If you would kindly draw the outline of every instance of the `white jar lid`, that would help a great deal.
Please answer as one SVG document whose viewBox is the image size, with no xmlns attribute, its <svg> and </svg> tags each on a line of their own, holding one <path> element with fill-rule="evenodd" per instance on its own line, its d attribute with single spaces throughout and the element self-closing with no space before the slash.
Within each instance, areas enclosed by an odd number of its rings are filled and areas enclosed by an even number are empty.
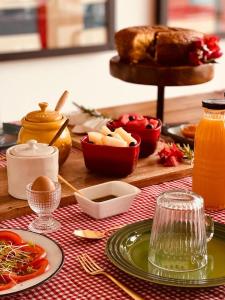
<svg viewBox="0 0 225 300">
<path fill-rule="evenodd" d="M 43 143 L 39 143 L 35 140 L 29 140 L 27 143 L 23 144 L 19 144 L 13 147 L 10 153 L 18 157 L 29 157 L 44 156 L 52 154 L 54 151 L 54 147 L 48 145 Z"/>
</svg>

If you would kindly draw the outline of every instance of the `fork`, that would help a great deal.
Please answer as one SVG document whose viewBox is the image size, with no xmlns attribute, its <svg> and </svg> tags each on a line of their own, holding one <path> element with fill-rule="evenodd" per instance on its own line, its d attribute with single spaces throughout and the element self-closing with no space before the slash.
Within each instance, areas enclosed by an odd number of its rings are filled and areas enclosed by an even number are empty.
<svg viewBox="0 0 225 300">
<path fill-rule="evenodd" d="M 104 271 L 104 269 L 99 266 L 88 254 L 84 253 L 85 254 L 82 254 L 77 257 L 81 265 L 86 272 L 91 275 L 99 275 L 101 274 L 105 276 L 115 283 L 118 286 L 125 292 L 133 299 L 138 300 L 145 300 L 133 291 L 121 283 L 116 279 L 112 276 Z"/>
</svg>

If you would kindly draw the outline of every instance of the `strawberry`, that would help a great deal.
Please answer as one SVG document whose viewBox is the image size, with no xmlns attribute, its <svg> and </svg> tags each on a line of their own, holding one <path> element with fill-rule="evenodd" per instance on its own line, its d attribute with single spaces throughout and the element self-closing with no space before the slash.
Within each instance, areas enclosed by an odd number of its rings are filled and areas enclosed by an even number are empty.
<svg viewBox="0 0 225 300">
<path fill-rule="evenodd" d="M 178 164 L 178 162 L 175 156 L 170 156 L 163 165 L 167 167 L 173 166 L 177 166 Z"/>
<path fill-rule="evenodd" d="M 131 115 L 127 114 L 124 114 L 120 116 L 118 120 L 119 122 L 120 120 L 121 125 L 124 126 L 129 122 L 129 116 Z"/>
<path fill-rule="evenodd" d="M 158 153 L 158 154 L 161 160 L 162 159 L 167 159 L 167 157 L 169 157 L 171 153 L 171 151 L 169 147 L 165 147 L 159 152 Z"/>
<path fill-rule="evenodd" d="M 171 145 L 165 146 L 162 150 L 158 152 L 159 158 L 159 162 L 165 166 L 177 166 L 179 162 L 181 162 L 183 159 L 183 152 L 175 145 L 177 144 L 173 144 Z"/>
<path fill-rule="evenodd" d="M 172 155 L 176 157 L 178 161 L 182 161 L 183 157 L 183 152 L 175 145 L 177 144 L 172 144 L 171 149 L 171 151 Z"/>
<path fill-rule="evenodd" d="M 214 60 L 222 56 L 222 53 L 220 49 L 219 43 L 219 39 L 217 36 L 207 35 L 202 39 L 199 39 L 193 42 L 190 48 L 189 56 L 189 60 L 190 64 L 196 66 L 205 63 L 215 62 Z"/>
<path fill-rule="evenodd" d="M 220 49 L 219 48 L 219 44 L 218 46 L 219 38 L 218 36 L 207 35 L 206 37 L 205 35 L 203 42 L 204 40 L 204 44 L 206 44 L 208 49 L 212 51 Z"/>
<path fill-rule="evenodd" d="M 163 165 L 166 167 L 176 167 L 178 164 L 178 162 L 175 156 L 172 156 L 168 157 L 168 158 Z"/>
<path fill-rule="evenodd" d="M 223 53 L 219 50 L 212 52 L 208 54 L 207 59 L 208 61 L 214 59 L 221 57 Z"/>
</svg>

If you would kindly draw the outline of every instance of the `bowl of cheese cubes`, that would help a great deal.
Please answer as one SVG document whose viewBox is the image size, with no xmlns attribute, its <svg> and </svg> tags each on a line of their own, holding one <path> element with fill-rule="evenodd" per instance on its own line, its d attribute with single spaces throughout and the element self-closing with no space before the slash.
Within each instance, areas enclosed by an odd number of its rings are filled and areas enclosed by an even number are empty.
<svg viewBox="0 0 225 300">
<path fill-rule="evenodd" d="M 137 164 L 140 148 L 140 144 L 141 140 L 139 136 L 135 134 L 131 134 L 127 132 L 122 128 L 118 128 L 113 131 L 111 131 L 108 127 L 104 126 L 100 129 L 100 132 L 88 132 L 88 134 L 81 139 L 81 143 L 84 159 L 85 164 L 88 169 L 93 172 L 109 176 L 124 177 L 133 172 Z"/>
<path fill-rule="evenodd" d="M 148 116 L 144 116 L 140 114 L 133 113 L 131 114 L 125 114 L 121 115 L 118 119 L 108 122 L 107 126 L 112 130 L 116 130 L 116 128 L 122 127 L 123 129 L 132 134 L 137 134 L 141 137 L 140 153 L 140 157 L 146 157 L 153 154 L 156 149 L 158 140 L 160 136 L 162 124 L 160 120 L 153 117 Z"/>
</svg>

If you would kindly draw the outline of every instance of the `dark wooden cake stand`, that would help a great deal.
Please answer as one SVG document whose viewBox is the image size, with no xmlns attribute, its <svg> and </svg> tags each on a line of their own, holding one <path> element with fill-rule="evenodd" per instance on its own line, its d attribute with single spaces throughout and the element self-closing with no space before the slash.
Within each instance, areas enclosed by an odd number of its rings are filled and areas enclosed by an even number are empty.
<svg viewBox="0 0 225 300">
<path fill-rule="evenodd" d="M 157 109 L 156 116 L 163 121 L 164 113 L 164 102 L 165 86 L 181 86 L 194 85 L 204 83 L 209 81 L 213 78 L 214 74 L 214 68 L 213 64 L 204 64 L 197 66 L 183 66 L 167 67 L 159 66 L 143 63 L 134 64 L 128 63 L 121 61 L 119 56 L 116 56 L 110 59 L 110 74 L 114 77 L 122 80 L 128 82 L 138 84 L 149 85 L 153 85 L 157 86 Z"/>
</svg>

